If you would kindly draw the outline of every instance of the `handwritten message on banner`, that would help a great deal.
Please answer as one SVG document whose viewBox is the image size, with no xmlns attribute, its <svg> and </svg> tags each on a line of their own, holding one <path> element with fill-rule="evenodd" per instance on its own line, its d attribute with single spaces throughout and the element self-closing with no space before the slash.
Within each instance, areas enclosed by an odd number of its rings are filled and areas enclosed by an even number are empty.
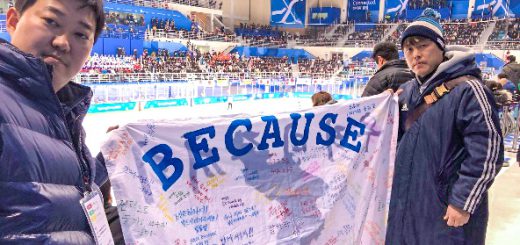
<svg viewBox="0 0 520 245">
<path fill-rule="evenodd" d="M 130 244 L 384 244 L 386 217 L 391 188 L 397 133 L 397 100 L 386 93 L 378 96 L 296 111 L 271 115 L 239 115 L 171 121 L 149 121 L 131 124 L 113 132 L 109 141 L 102 147 L 117 202 L 125 240 Z"/>
</svg>

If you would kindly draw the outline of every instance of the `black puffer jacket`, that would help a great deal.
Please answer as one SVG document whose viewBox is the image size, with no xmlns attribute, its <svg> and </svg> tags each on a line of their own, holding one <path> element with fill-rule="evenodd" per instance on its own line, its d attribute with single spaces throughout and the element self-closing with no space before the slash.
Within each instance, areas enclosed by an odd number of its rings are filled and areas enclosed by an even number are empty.
<svg viewBox="0 0 520 245">
<path fill-rule="evenodd" d="M 363 92 L 362 97 L 370 96 L 379 94 L 387 89 L 392 88 L 394 91 L 398 89 L 400 85 L 414 78 L 414 76 L 407 66 L 406 62 L 402 60 L 391 60 L 384 64 L 374 75 L 369 81 Z"/>
<path fill-rule="evenodd" d="M 510 62 L 504 66 L 501 72 L 502 73 L 506 75 L 507 75 L 507 79 L 511 81 L 512 81 L 517 87 L 520 82 L 520 64 L 515 62 Z"/>
</svg>

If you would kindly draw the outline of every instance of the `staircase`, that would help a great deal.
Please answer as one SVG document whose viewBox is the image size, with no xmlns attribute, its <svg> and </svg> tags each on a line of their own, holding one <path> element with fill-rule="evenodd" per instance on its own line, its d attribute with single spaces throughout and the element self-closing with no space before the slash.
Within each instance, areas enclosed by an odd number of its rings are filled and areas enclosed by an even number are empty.
<svg viewBox="0 0 520 245">
<path fill-rule="evenodd" d="M 294 78 L 299 77 L 299 73 L 300 73 L 299 69 L 299 65 L 297 64 L 291 64 L 292 73 L 292 77 Z"/>
<path fill-rule="evenodd" d="M 328 32 L 327 30 L 324 36 L 327 38 L 331 38 L 337 29 L 340 25 L 341 24 L 335 24 L 337 25 L 333 25 L 331 29 Z"/>
<path fill-rule="evenodd" d="M 494 30 L 496 25 L 496 21 L 491 21 L 481 34 L 480 37 L 478 45 L 477 44 L 478 49 L 482 51 L 486 45 L 488 41 L 489 37 L 490 37 Z"/>
<path fill-rule="evenodd" d="M 233 32 L 233 30 L 232 29 L 228 27 L 222 22 L 217 18 L 215 18 L 217 17 L 213 18 L 214 23 L 219 24 L 217 25 L 225 28 L 223 29 Z"/>
<path fill-rule="evenodd" d="M 378 41 L 381 42 L 382 42 L 386 40 L 395 32 L 396 32 L 399 26 L 399 24 L 392 24 L 392 27 L 386 32 L 382 38 L 383 39 Z"/>
<path fill-rule="evenodd" d="M 336 46 L 344 46 L 346 41 L 348 40 L 349 35 L 353 33 L 355 30 L 355 25 L 353 25 L 349 27 L 346 33 L 346 34 L 339 38 L 336 44 Z"/>
<path fill-rule="evenodd" d="M 223 54 L 227 54 L 226 55 L 230 53 L 231 51 L 232 50 L 236 47 L 234 46 L 230 46 L 224 50 L 223 53 Z"/>
</svg>

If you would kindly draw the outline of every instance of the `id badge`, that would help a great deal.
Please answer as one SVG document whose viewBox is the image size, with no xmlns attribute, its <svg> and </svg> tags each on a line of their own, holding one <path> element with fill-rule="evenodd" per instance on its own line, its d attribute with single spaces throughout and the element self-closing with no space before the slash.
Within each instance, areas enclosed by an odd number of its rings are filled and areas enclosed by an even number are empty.
<svg viewBox="0 0 520 245">
<path fill-rule="evenodd" d="M 92 191 L 94 192 L 87 193 L 84 198 L 82 198 L 80 202 L 83 209 L 85 213 L 94 238 L 97 245 L 114 245 L 113 239 L 106 215 L 104 209 L 101 196 L 97 191 Z"/>
</svg>

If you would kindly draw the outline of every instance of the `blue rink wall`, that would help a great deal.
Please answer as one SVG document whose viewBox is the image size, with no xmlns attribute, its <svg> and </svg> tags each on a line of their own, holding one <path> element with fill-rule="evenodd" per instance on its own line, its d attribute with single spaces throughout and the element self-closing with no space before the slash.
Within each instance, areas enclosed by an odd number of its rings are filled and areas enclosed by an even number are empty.
<svg viewBox="0 0 520 245">
<path fill-rule="evenodd" d="M 242 94 L 230 96 L 203 97 L 193 98 L 185 98 L 162 100 L 154 100 L 142 102 L 127 102 L 94 104 L 90 106 L 88 113 L 100 113 L 104 112 L 127 111 L 135 110 L 139 105 L 143 109 L 152 109 L 173 107 L 182 106 L 203 105 L 221 103 L 225 103 L 229 101 L 237 102 L 241 101 L 270 99 L 293 98 L 305 98 L 310 99 L 314 93 L 310 92 L 290 92 L 286 93 L 275 93 L 247 94 Z M 350 95 L 334 94 L 333 97 L 337 100 L 349 100 L 354 98 L 356 96 Z M 143 102 L 145 106 L 141 106 Z"/>
<path fill-rule="evenodd" d="M 332 94 L 336 100 L 346 100 L 357 98 L 360 94 L 368 78 L 358 78 L 343 81 L 339 81 L 334 84 L 306 84 L 284 85 L 267 85 L 257 84 L 241 85 L 230 83 L 225 86 L 215 86 L 189 87 L 186 82 L 134 83 L 108 83 L 86 84 L 92 88 L 94 92 L 94 98 L 88 112 L 95 113 L 140 110 L 188 106 L 207 105 L 221 103 L 246 101 L 278 99 L 287 98 L 306 99 L 310 99 L 313 94 L 320 91 L 326 91 Z"/>
</svg>

